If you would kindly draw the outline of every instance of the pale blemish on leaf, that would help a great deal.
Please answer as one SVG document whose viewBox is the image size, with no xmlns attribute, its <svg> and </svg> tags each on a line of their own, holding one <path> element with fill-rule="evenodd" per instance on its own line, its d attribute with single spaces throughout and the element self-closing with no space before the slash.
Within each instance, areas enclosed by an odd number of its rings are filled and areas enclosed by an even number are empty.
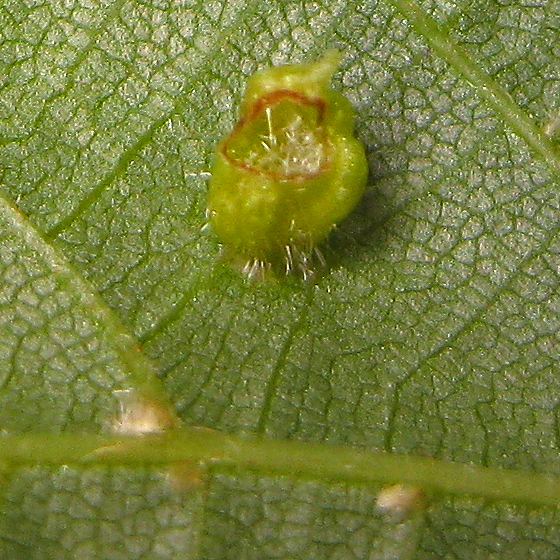
<svg viewBox="0 0 560 560">
<path fill-rule="evenodd" d="M 170 466 L 167 471 L 167 475 L 170 485 L 175 491 L 183 493 L 190 492 L 200 488 L 205 484 L 206 470 L 202 465 L 196 462 L 190 461 L 183 461 Z"/>
<path fill-rule="evenodd" d="M 391 517 L 395 519 L 402 520 L 422 510 L 425 506 L 425 496 L 422 490 L 416 487 L 400 484 L 382 488 L 377 497 L 376 504 L 379 511 L 383 514 Z"/>
<path fill-rule="evenodd" d="M 557 138 L 560 133 L 560 113 L 547 122 L 544 127 L 543 130 L 546 135 L 551 138 Z"/>
<path fill-rule="evenodd" d="M 176 426 L 176 420 L 171 413 L 168 408 L 161 403 L 148 399 L 132 389 L 116 391 L 115 392 L 119 402 L 119 410 L 116 417 L 112 422 L 112 431 L 119 434 L 137 436 L 148 434 L 160 433 Z"/>
</svg>

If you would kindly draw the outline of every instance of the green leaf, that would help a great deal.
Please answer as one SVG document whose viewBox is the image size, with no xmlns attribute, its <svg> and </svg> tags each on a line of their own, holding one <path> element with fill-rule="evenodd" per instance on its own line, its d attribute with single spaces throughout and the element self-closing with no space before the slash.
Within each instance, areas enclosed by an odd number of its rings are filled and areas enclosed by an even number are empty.
<svg viewBox="0 0 560 560">
<path fill-rule="evenodd" d="M 5 0 L 0 1 L 0 391 L 2 498 L 0 509 L 0 556 L 10 558 L 552 558 L 559 556 L 558 502 L 560 475 L 558 424 L 560 301 L 560 151 L 558 145 L 560 4 L 556 2 L 440 2 L 401 0 L 374 2 L 224 2 Z M 216 142 L 232 129 L 247 76 L 270 65 L 314 60 L 332 46 L 344 54 L 335 85 L 357 108 L 357 135 L 366 145 L 371 174 L 361 207 L 339 228 L 326 250 L 329 265 L 314 285 L 291 279 L 249 284 L 221 260 L 217 239 L 204 231 L 207 175 Z M 155 372 L 183 424 L 213 429 L 173 430 L 159 436 L 136 438 L 117 434 L 120 390 L 133 390 L 164 409 L 165 400 Z M 396 483 L 424 489 L 425 505 L 398 520 L 376 507 L 378 489 Z"/>
<path fill-rule="evenodd" d="M 0 198 L 0 277 L 2 314 L 0 326 L 2 334 L 1 340 L 2 370 L 0 401 L 0 422 L 6 431 L 81 429 L 106 428 L 117 411 L 116 392 L 143 388 L 156 381 L 150 364 L 137 349 L 134 339 L 124 331 L 104 304 L 54 250 L 40 238 L 16 209 Z"/>
</svg>

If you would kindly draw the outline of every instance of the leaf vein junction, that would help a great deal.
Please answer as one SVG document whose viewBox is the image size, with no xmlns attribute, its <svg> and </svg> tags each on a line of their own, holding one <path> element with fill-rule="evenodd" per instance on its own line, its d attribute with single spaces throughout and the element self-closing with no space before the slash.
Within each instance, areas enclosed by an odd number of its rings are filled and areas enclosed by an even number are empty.
<svg viewBox="0 0 560 560">
<path fill-rule="evenodd" d="M 321 443 L 242 437 L 202 428 L 189 428 L 181 430 L 173 430 L 163 434 L 138 437 L 109 437 L 81 434 L 30 434 L 0 437 L 0 459 L 7 465 L 47 464 L 56 465 L 72 464 L 86 466 L 109 465 L 170 465 L 185 461 L 196 462 L 206 466 L 211 473 L 234 468 L 270 475 L 283 475 L 356 485 L 403 483 L 417 486 L 436 494 L 471 495 L 493 500 L 506 500 L 537 505 L 557 506 L 560 501 L 560 478 L 555 476 L 498 468 L 448 462 L 425 457 L 376 452 Z"/>
</svg>

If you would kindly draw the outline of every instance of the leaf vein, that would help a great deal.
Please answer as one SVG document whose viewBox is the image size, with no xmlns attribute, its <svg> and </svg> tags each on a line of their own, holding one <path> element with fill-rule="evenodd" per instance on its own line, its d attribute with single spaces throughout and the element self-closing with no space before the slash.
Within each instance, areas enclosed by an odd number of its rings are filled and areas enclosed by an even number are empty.
<svg viewBox="0 0 560 560">
<path fill-rule="evenodd" d="M 548 163 L 556 172 L 560 172 L 560 154 L 553 142 L 546 135 L 540 127 L 536 125 L 532 118 L 523 111 L 507 91 L 500 84 L 477 65 L 468 52 L 453 40 L 443 26 L 439 24 L 427 14 L 412 0 L 390 0 L 393 5 L 407 18 L 413 27 L 432 47 L 436 53 L 452 67 L 466 78 L 479 95 L 487 101 L 513 130 L 526 141 L 528 145 Z"/>
<path fill-rule="evenodd" d="M 129 148 L 124 151 L 111 171 L 95 186 L 89 192 L 78 204 L 75 209 L 48 230 L 46 235 L 50 238 L 56 237 L 97 201 L 101 195 L 116 179 L 124 174 L 135 157 L 146 147 L 160 129 L 174 116 L 180 112 L 191 93 L 192 87 L 188 87 L 189 91 L 177 99 L 170 111 L 155 121 L 147 129 Z M 205 62 L 211 60 L 224 44 L 231 33 L 238 29 L 238 22 L 249 13 L 254 12 L 259 3 L 247 4 L 237 15 L 229 28 L 219 36 L 212 48 L 208 50 L 197 71 L 192 74 L 190 81 L 186 82 L 185 86 L 192 86 L 200 80 L 205 67 Z"/>
<path fill-rule="evenodd" d="M 399 397 L 400 391 L 411 378 L 431 360 L 437 357 L 446 349 L 451 347 L 456 340 L 472 326 L 479 322 L 483 316 L 500 298 L 503 293 L 508 290 L 519 275 L 521 270 L 534 259 L 542 254 L 545 249 L 549 247 L 555 239 L 559 229 L 553 227 L 540 244 L 521 259 L 511 273 L 496 289 L 488 299 L 449 336 L 440 341 L 432 350 L 418 360 L 395 385 L 394 397 L 389 414 L 388 428 L 386 433 L 384 449 L 388 451 L 392 448 L 392 441 L 395 429 L 394 423 L 398 410 Z"/>
</svg>

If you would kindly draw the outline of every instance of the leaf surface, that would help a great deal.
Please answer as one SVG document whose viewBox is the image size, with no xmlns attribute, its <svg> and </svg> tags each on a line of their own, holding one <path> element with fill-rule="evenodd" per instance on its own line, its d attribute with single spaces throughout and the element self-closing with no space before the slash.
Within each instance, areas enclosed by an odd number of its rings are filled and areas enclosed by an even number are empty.
<svg viewBox="0 0 560 560">
<path fill-rule="evenodd" d="M 558 416 L 560 152 L 556 140 L 560 107 L 559 3 L 433 2 L 390 0 L 360 4 L 347 2 L 85 2 L 0 2 L 0 187 L 6 200 L 0 204 L 1 427 L 11 433 L 85 430 L 92 435 L 110 427 L 116 410 L 114 389 L 156 387 L 156 372 L 182 423 L 234 434 L 256 434 L 268 440 L 305 441 L 331 448 L 432 457 L 440 461 L 422 484 L 432 493 L 423 515 L 395 524 L 375 508 L 376 491 L 392 477 L 348 478 L 294 467 L 251 469 L 250 462 L 223 460 L 188 491 L 174 489 L 169 467 L 152 457 L 153 466 L 138 471 L 127 457 L 117 469 L 102 458 L 67 475 L 32 452 L 14 468 L 8 467 L 0 533 L 6 557 L 11 557 L 110 558 L 557 558 L 560 541 L 556 511 L 545 497 L 532 500 L 530 491 L 513 497 L 505 482 L 493 493 L 485 487 L 440 486 L 449 461 L 516 471 L 531 488 L 531 477 L 560 474 Z M 371 171 L 368 191 L 360 208 L 338 229 L 326 250 L 329 266 L 312 285 L 293 278 L 251 285 L 220 261 L 218 240 L 203 231 L 207 175 L 214 146 L 232 127 L 245 81 L 255 70 L 274 64 L 312 60 L 334 45 L 345 55 L 334 85 L 350 98 L 357 110 L 357 133 L 366 145 Z M 113 547 L 105 525 L 114 499 L 124 512 L 133 495 L 139 501 L 128 522 L 121 514 L 115 534 L 130 538 L 130 547 Z M 30 540 L 27 522 L 40 527 L 71 527 L 83 536 L 63 542 L 58 528 Z M 160 515 L 143 534 L 142 515 L 154 516 L 159 507 L 185 512 L 180 524 Z M 78 505 L 93 490 L 99 494 L 94 507 L 82 516 Z M 394 482 L 414 482 L 410 474 L 395 470 Z M 201 462 L 211 464 L 210 442 Z"/>
</svg>

